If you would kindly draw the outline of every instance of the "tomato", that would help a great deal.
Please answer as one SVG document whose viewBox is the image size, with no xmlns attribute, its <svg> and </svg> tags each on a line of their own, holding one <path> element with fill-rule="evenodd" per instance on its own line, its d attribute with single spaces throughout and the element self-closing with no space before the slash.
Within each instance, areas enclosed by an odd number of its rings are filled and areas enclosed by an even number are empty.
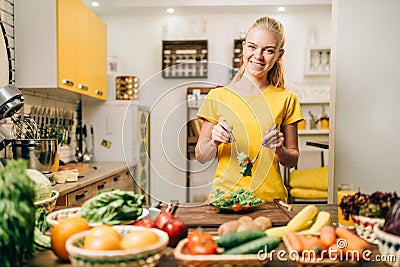
<svg viewBox="0 0 400 267">
<path fill-rule="evenodd" d="M 243 210 L 243 208 L 241 204 L 233 204 L 231 207 L 233 211 L 237 212 Z"/>
<path fill-rule="evenodd" d="M 203 255 L 216 254 L 217 252 L 217 246 L 212 236 L 208 234 L 204 234 L 198 231 L 193 231 L 195 232 L 190 233 L 188 237 L 187 247 L 189 254 L 194 255 Z"/>
<path fill-rule="evenodd" d="M 250 203 L 246 203 L 244 207 L 243 206 L 243 210 L 245 210 L 245 211 L 250 209 L 251 207 Z"/>
<path fill-rule="evenodd" d="M 154 221 L 148 218 L 144 218 L 140 220 L 135 222 L 133 225 L 136 226 L 140 226 L 148 228 L 156 228 L 156 225 Z"/>
</svg>

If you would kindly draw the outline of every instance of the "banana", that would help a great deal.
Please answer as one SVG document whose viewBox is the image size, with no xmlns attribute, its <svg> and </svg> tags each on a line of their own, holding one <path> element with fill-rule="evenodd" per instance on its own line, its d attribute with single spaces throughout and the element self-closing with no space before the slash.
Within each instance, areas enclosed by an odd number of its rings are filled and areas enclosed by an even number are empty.
<svg viewBox="0 0 400 267">
<path fill-rule="evenodd" d="M 287 225 L 287 231 L 290 231 L 297 232 L 304 228 L 307 223 L 315 217 L 318 213 L 318 208 L 314 205 L 307 205 L 290 220 Z"/>
</svg>

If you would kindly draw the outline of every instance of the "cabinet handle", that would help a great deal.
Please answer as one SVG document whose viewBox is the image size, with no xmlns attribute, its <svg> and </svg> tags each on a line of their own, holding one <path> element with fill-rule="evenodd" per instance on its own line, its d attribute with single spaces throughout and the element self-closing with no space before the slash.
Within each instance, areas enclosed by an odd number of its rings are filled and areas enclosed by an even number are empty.
<svg viewBox="0 0 400 267">
<path fill-rule="evenodd" d="M 64 84 L 72 86 L 74 85 L 74 82 L 66 79 L 62 79 L 62 84 Z"/>
<path fill-rule="evenodd" d="M 121 176 L 117 176 L 113 178 L 113 181 L 116 182 L 120 180 Z"/>
<path fill-rule="evenodd" d="M 100 190 L 104 188 L 106 186 L 107 182 L 105 182 L 102 184 L 97 186 L 98 190 Z"/>
<path fill-rule="evenodd" d="M 88 90 L 89 88 L 89 87 L 82 84 L 78 84 L 78 88 L 84 90 Z"/>
<path fill-rule="evenodd" d="M 99 96 L 103 95 L 103 91 L 97 90 L 95 92 L 96 95 L 101 95 Z"/>
<path fill-rule="evenodd" d="M 83 198 L 87 196 L 88 191 L 83 192 L 82 194 L 78 194 L 75 196 L 75 200 L 78 200 Z"/>
</svg>

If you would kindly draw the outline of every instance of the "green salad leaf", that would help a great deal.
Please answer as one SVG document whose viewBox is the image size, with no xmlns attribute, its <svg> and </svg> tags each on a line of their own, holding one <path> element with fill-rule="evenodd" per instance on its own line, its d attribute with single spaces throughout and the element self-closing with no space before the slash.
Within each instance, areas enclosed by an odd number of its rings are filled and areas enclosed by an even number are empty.
<svg viewBox="0 0 400 267">
<path fill-rule="evenodd" d="M 240 171 L 241 174 L 246 177 L 247 176 L 251 176 L 252 174 L 252 170 L 253 164 L 249 156 L 243 152 L 240 152 L 239 155 L 237 155 L 238 162 L 239 164 L 242 168 Z"/>
<path fill-rule="evenodd" d="M 238 204 L 242 207 L 244 211 L 258 206 L 265 202 L 261 199 L 257 198 L 253 192 L 242 189 L 244 188 L 240 188 L 233 192 L 227 193 L 219 189 L 216 189 L 215 194 L 215 200 L 210 203 L 210 205 L 215 207 L 220 210 L 222 209 L 229 210 L 233 210 L 232 207 Z M 241 211 L 243 210 L 238 210 Z"/>
<path fill-rule="evenodd" d="M 124 191 L 116 189 L 107 190 L 101 191 L 95 196 L 86 201 L 82 206 L 78 213 L 78 215 L 86 219 L 91 224 L 99 223 L 111 225 L 121 224 L 126 221 L 134 220 L 142 214 L 142 206 L 145 199 L 143 195 L 134 193 L 133 191 Z"/>
</svg>

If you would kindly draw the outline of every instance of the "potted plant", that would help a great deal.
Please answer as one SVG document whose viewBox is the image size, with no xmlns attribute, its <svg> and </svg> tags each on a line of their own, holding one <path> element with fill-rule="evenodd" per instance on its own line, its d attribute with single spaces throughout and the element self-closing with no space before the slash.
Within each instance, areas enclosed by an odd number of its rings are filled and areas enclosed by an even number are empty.
<svg viewBox="0 0 400 267">
<path fill-rule="evenodd" d="M 348 220 L 351 216 L 355 224 L 357 234 L 368 242 L 377 244 L 378 241 L 374 232 L 374 224 L 383 224 L 386 216 L 389 210 L 395 203 L 399 199 L 396 192 L 388 193 L 377 191 L 371 194 L 367 194 L 359 192 L 353 195 L 344 196 L 339 205 L 345 219 Z"/>
</svg>

